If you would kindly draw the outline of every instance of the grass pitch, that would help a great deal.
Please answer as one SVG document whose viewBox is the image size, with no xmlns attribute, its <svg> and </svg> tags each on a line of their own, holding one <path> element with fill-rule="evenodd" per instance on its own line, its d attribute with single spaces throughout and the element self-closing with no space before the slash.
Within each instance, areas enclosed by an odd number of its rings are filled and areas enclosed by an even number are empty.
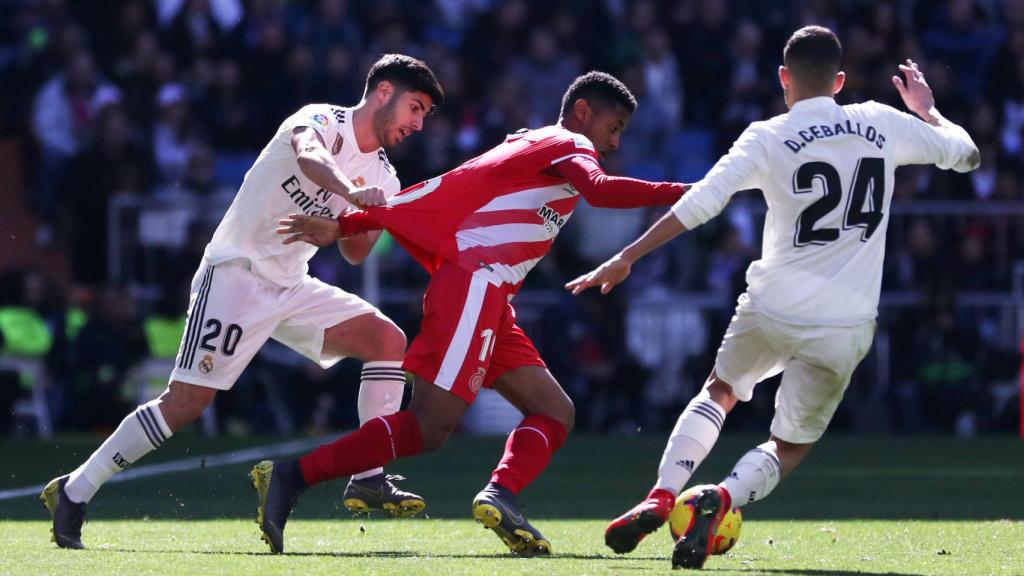
<svg viewBox="0 0 1024 576">
<path fill-rule="evenodd" d="M 602 545 L 605 523 L 641 498 L 652 481 L 664 441 L 661 435 L 630 438 L 573 436 L 542 477 L 521 496 L 527 516 L 553 542 L 554 557 L 527 560 L 509 556 L 499 539 L 470 520 L 470 502 L 500 455 L 503 439 L 456 438 L 440 452 L 398 463 L 389 470 L 409 477 L 403 485 L 427 497 L 429 519 L 354 519 L 340 506 L 341 481 L 316 487 L 304 496 L 287 528 L 285 556 L 269 556 L 254 523 L 255 495 L 245 478 L 249 464 L 192 470 L 109 485 L 93 500 L 83 535 L 88 551 L 57 550 L 49 541 L 49 518 L 35 497 L 0 500 L 0 574 L 131 575 L 163 574 L 543 574 L 548 575 L 668 573 L 671 543 L 667 527 L 646 539 L 634 553 L 619 557 Z M 746 508 L 742 536 L 730 554 L 710 558 L 705 569 L 717 574 L 881 575 L 1024 574 L 1024 442 L 1011 438 L 959 441 L 940 438 L 858 438 L 826 436 L 800 469 L 769 498 Z M 0 490 L 38 484 L 77 465 L 99 441 L 94 438 L 66 439 L 50 444 L 26 441 L 0 443 Z M 139 465 L 234 450 L 281 439 L 213 440 L 180 435 Z M 758 438 L 725 436 L 693 481 L 716 482 Z"/>
</svg>

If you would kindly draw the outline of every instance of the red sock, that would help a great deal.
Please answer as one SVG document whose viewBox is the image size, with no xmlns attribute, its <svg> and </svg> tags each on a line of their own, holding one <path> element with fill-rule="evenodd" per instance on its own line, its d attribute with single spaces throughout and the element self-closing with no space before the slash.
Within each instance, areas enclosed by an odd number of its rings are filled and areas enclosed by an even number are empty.
<svg viewBox="0 0 1024 576">
<path fill-rule="evenodd" d="M 331 443 L 325 444 L 298 459 L 303 478 L 307 486 L 328 480 L 344 477 L 381 466 L 394 459 L 422 453 L 422 438 L 420 428 L 415 416 L 410 411 L 401 411 L 391 415 L 372 419 L 355 431 Z"/>
<path fill-rule="evenodd" d="M 492 475 L 491 481 L 504 487 L 516 495 L 536 478 L 547 466 L 553 453 L 561 447 L 568 433 L 562 424 L 550 417 L 539 415 L 532 415 L 525 418 L 509 436 L 502 459 Z"/>
</svg>

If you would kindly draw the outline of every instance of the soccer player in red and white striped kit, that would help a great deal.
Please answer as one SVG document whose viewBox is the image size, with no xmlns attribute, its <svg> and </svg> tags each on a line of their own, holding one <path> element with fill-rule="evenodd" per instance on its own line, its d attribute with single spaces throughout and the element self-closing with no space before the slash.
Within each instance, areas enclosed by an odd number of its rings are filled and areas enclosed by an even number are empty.
<svg viewBox="0 0 1024 576">
<path fill-rule="evenodd" d="M 494 148 L 442 175 L 405 189 L 384 206 L 348 213 L 337 220 L 298 215 L 281 222 L 280 233 L 289 235 L 285 242 L 303 241 L 324 246 L 344 236 L 384 227 L 433 275 L 425 293 L 423 322 L 403 361 L 403 368 L 416 376 L 409 409 L 366 422 L 360 429 L 293 461 L 259 463 L 252 473 L 259 493 L 259 524 L 272 550 L 282 550 L 284 523 L 304 488 L 443 446 L 482 387 L 494 388 L 522 412 L 525 418 L 509 435 L 503 456 L 485 488 L 473 499 L 473 516 L 496 532 L 514 554 L 550 554 L 550 542 L 525 519 L 518 507 L 516 496 L 540 474 L 573 427 L 574 405 L 543 362 L 528 336 L 516 323 L 512 300 L 530 270 L 544 257 L 581 197 L 595 207 L 626 208 L 673 204 L 687 188 L 680 183 L 657 183 L 606 175 L 598 162 L 617 147 L 637 103 L 624 84 L 607 73 L 591 72 L 576 79 L 564 95 L 558 124 L 512 134 Z"/>
</svg>

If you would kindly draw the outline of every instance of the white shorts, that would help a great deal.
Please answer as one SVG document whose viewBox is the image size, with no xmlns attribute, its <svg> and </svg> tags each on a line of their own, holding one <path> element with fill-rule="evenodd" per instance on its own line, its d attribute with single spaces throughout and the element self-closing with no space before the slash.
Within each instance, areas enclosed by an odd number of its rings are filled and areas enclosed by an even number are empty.
<svg viewBox="0 0 1024 576">
<path fill-rule="evenodd" d="M 784 371 L 775 402 L 775 414 L 770 431 L 782 440 L 799 444 L 815 442 L 823 435 L 849 383 L 854 370 L 867 353 L 873 340 L 875 320 L 850 327 L 824 326 L 800 326 L 779 322 L 759 313 L 747 294 L 742 294 L 717 354 L 715 368 L 718 378 L 731 385 L 735 395 L 742 401 L 750 401 L 756 383 Z"/>
<path fill-rule="evenodd" d="M 376 308 L 357 296 L 308 276 L 295 286 L 284 288 L 271 284 L 253 273 L 247 261 L 238 259 L 211 266 L 204 258 L 192 282 L 187 322 L 170 380 L 223 390 L 230 389 L 244 369 L 269 337 L 273 338 L 326 368 L 340 361 L 343 357 L 323 355 L 324 333 L 326 329 L 361 315 L 378 312 Z"/>
</svg>

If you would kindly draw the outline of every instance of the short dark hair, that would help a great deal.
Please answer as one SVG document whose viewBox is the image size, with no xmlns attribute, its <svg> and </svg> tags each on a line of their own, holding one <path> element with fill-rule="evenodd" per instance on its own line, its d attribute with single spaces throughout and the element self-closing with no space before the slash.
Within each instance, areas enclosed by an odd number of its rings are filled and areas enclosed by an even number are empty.
<svg viewBox="0 0 1024 576">
<path fill-rule="evenodd" d="M 824 27 L 811 25 L 804 27 L 794 32 L 785 45 L 783 52 L 784 65 L 798 83 L 816 88 L 824 88 L 829 87 L 840 69 L 842 55 L 842 47 L 840 41 L 832 31 Z"/>
<path fill-rule="evenodd" d="M 607 73 L 596 71 L 591 71 L 575 79 L 564 95 L 562 102 L 560 116 L 565 117 L 569 114 L 575 102 L 580 99 L 584 99 L 593 107 L 621 105 L 632 114 L 637 109 L 637 103 L 635 97 L 623 83 L 613 76 Z"/>
<path fill-rule="evenodd" d="M 420 60 L 406 55 L 398 54 L 385 54 L 372 65 L 367 75 L 365 88 L 366 94 L 375 89 L 380 82 L 389 81 L 399 89 L 422 92 L 430 96 L 435 107 L 440 106 L 444 100 L 444 92 L 439 82 L 427 64 Z"/>
</svg>

